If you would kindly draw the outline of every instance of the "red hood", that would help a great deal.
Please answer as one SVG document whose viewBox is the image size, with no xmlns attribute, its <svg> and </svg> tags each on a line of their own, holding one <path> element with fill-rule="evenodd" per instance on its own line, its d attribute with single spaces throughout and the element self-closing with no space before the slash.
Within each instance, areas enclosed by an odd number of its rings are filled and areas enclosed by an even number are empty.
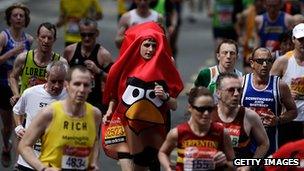
<svg viewBox="0 0 304 171">
<path fill-rule="evenodd" d="M 183 88 L 183 84 L 180 75 L 175 66 L 171 58 L 171 52 L 164 33 L 161 27 L 157 23 L 153 22 L 147 22 L 149 23 L 140 24 L 132 27 L 126 31 L 125 36 L 120 52 L 119 56 L 117 60 L 111 68 L 108 75 L 105 89 L 104 94 L 104 103 L 108 104 L 111 99 L 121 100 L 120 99 L 126 87 L 126 81 L 128 77 L 135 77 L 147 82 L 159 80 L 163 80 L 166 82 L 170 96 L 176 98 Z M 145 60 L 140 54 L 140 47 L 143 41 L 149 38 L 155 39 L 157 45 L 156 48 L 156 52 L 153 57 L 149 60 Z"/>
</svg>

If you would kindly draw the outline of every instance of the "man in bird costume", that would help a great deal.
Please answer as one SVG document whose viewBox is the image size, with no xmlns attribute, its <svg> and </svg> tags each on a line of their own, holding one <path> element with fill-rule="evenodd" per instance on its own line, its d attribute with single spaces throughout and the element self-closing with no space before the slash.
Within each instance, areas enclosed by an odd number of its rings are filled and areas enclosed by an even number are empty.
<svg viewBox="0 0 304 171">
<path fill-rule="evenodd" d="M 177 106 L 176 98 L 183 88 L 183 84 L 179 74 L 174 64 L 164 31 L 156 22 L 149 22 L 143 24 L 137 25 L 127 30 L 120 52 L 119 57 L 111 69 L 108 76 L 105 89 L 104 103 L 109 104 L 109 108 L 103 119 L 104 121 L 102 134 L 104 151 L 111 157 L 119 159 L 122 170 L 139 170 L 144 170 L 155 160 L 157 160 L 157 154 L 160 147 L 165 139 L 166 133 L 167 114 L 170 109 L 175 110 Z"/>
</svg>

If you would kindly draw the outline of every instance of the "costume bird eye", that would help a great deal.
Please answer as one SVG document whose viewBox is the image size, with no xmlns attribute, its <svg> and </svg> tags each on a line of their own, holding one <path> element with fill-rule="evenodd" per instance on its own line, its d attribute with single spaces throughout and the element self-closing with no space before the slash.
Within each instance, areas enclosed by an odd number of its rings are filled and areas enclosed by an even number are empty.
<svg viewBox="0 0 304 171">
<path fill-rule="evenodd" d="M 130 105 L 139 100 L 143 98 L 144 96 L 144 89 L 130 85 L 129 84 L 125 91 L 122 97 L 122 100 L 128 105 Z"/>
<path fill-rule="evenodd" d="M 150 100 L 151 102 L 155 104 L 155 106 L 160 107 L 163 103 L 163 102 L 160 98 L 156 97 L 155 92 L 154 94 L 154 90 L 147 90 L 146 93 L 146 98 Z"/>
</svg>

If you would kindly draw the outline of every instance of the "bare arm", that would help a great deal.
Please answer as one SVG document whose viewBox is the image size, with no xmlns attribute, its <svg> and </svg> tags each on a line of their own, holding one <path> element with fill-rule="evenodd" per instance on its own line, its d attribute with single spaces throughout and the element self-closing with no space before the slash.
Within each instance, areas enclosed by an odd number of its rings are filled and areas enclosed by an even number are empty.
<svg viewBox="0 0 304 171">
<path fill-rule="evenodd" d="M 116 101 L 115 100 L 111 100 L 109 103 L 108 109 L 106 113 L 103 117 L 103 124 L 105 124 L 109 122 L 112 116 L 112 114 L 114 110 L 115 104 L 116 106 Z"/>
<path fill-rule="evenodd" d="M 277 122 L 281 123 L 280 124 L 289 122 L 296 118 L 297 116 L 297 108 L 294 100 L 291 100 L 294 98 L 292 98 L 290 90 L 287 84 L 284 82 L 280 80 L 279 88 L 281 93 L 281 101 L 284 106 L 286 109 L 286 111 L 279 116 Z"/>
<path fill-rule="evenodd" d="M 284 56 L 283 56 L 279 58 L 274 62 L 274 64 L 272 66 L 270 73 L 272 75 L 276 75 L 282 78 L 284 74 L 287 67 L 288 62 L 288 58 Z"/>
<path fill-rule="evenodd" d="M 56 23 L 56 27 L 60 27 L 64 25 L 66 22 L 66 16 L 65 11 L 63 7 L 63 1 L 60 1 L 60 14 L 57 22 Z"/>
<path fill-rule="evenodd" d="M 251 128 L 249 129 L 257 143 L 257 148 L 254 154 L 253 158 L 263 158 L 267 152 L 267 151 L 269 147 L 269 140 L 264 127 L 260 118 L 258 114 L 253 111 L 249 109 L 246 109 L 245 112 L 246 112 L 245 115 L 246 118 L 244 124 L 245 128 Z"/>
<path fill-rule="evenodd" d="M 24 53 L 19 54 L 16 59 L 14 63 L 13 69 L 11 75 L 10 73 L 9 79 L 10 85 L 14 96 L 20 97 L 19 96 L 19 76 L 21 76 L 23 67 L 24 67 L 26 59 L 26 56 L 27 52 L 22 52 Z"/>
<path fill-rule="evenodd" d="M 171 22 L 169 27 L 168 28 L 169 36 L 171 37 L 174 32 L 175 32 L 178 22 L 178 14 L 176 9 L 174 8 L 173 8 L 171 13 L 170 16 L 170 20 Z"/>
<path fill-rule="evenodd" d="M 237 14 L 236 17 L 235 29 L 237 34 L 239 36 L 239 40 L 243 35 L 244 30 L 243 32 L 245 22 L 247 17 L 247 13 L 248 9 L 246 10 L 245 10 L 242 12 Z M 244 41 L 240 42 L 243 43 L 243 42 Z"/>
<path fill-rule="evenodd" d="M 66 62 L 70 62 L 75 52 L 76 46 L 76 44 L 74 44 L 67 46 L 64 50 L 63 54 L 63 58 L 64 58 L 68 61 Z"/>
<path fill-rule="evenodd" d="M 12 49 L 11 49 L 2 55 L 0 57 L 0 64 L 4 63 L 5 62 L 10 58 L 16 56 L 20 53 L 24 51 L 25 47 L 25 45 L 23 44 L 19 44 L 21 45 L 17 45 Z M 5 45 L 7 40 L 6 41 L 6 37 L 2 31 L 0 34 L 0 52 L 4 49 Z"/>
<path fill-rule="evenodd" d="M 173 128 L 172 131 L 171 129 L 167 135 L 166 139 L 162 145 L 159 151 L 158 156 L 160 162 L 165 169 L 167 171 L 171 171 L 172 169 L 171 170 L 172 163 L 171 165 L 170 159 L 169 157 L 174 148 L 177 146 L 178 133 L 177 128 Z"/>
<path fill-rule="evenodd" d="M 162 86 L 157 84 L 158 83 L 155 83 L 156 87 L 155 85 L 154 91 L 156 96 L 157 96 L 166 103 L 168 104 L 166 105 L 168 105 L 170 109 L 175 110 L 177 109 L 177 100 L 175 98 L 171 97 L 170 98 L 170 94 L 165 92 L 165 91 Z"/>
<path fill-rule="evenodd" d="M 259 34 L 258 34 L 260 29 L 261 29 L 263 21 L 263 16 L 261 15 L 259 15 L 255 17 L 255 26 L 256 26 L 255 30 L 255 34 L 254 34 L 256 39 L 256 43 L 255 47 L 261 46 L 260 45 L 260 39 Z"/>
<path fill-rule="evenodd" d="M 22 138 L 25 132 L 25 127 L 24 129 L 23 124 L 25 116 L 26 100 L 25 95 L 26 97 L 26 92 L 24 92 L 24 93 L 13 108 L 13 111 L 14 115 L 13 115 L 16 127 L 15 128 L 15 132 L 18 138 Z"/>
<path fill-rule="evenodd" d="M 107 69 L 110 69 L 106 67 L 110 67 L 114 62 L 114 61 L 111 54 L 110 53 L 110 52 L 103 47 L 100 47 L 100 49 L 98 53 L 97 60 L 99 64 L 99 66 L 102 66 L 102 68 L 98 68 L 98 75 L 99 73 L 102 78 L 103 83 L 104 82 L 106 81 L 109 70 Z"/>
<path fill-rule="evenodd" d="M 286 14 L 285 17 L 285 24 L 290 31 L 294 26 L 295 21 L 293 17 L 294 16 L 289 15 L 291 14 Z"/>
<path fill-rule="evenodd" d="M 98 164 L 99 152 L 99 148 L 100 146 L 98 137 L 100 136 L 96 135 L 96 137 L 93 149 L 93 153 L 91 162 L 89 166 L 90 168 L 94 168 L 94 170 L 99 170 Z M 99 130 L 101 123 L 101 118 L 102 114 L 101 114 L 100 110 L 94 107 L 95 119 L 96 129 L 96 133 L 100 132 L 99 131 Z"/>
<path fill-rule="evenodd" d="M 31 47 L 34 41 L 33 35 L 32 37 L 30 34 L 26 34 L 27 39 L 29 40 L 30 45 Z"/>
<path fill-rule="evenodd" d="M 223 149 L 227 159 L 227 164 L 229 168 L 233 168 L 232 160 L 236 157 L 235 156 L 234 151 L 232 146 L 230 137 L 228 133 L 226 133 L 228 132 L 224 130 L 224 135 L 223 139 L 224 149 Z"/>
<path fill-rule="evenodd" d="M 119 48 L 121 47 L 123 39 L 124 39 L 124 34 L 126 30 L 127 30 L 129 26 L 129 23 L 130 17 L 128 12 L 124 14 L 123 15 L 120 19 L 118 25 L 118 29 L 117 34 L 115 40 L 116 47 Z"/>
<path fill-rule="evenodd" d="M 96 20 L 99 20 L 103 18 L 103 14 L 99 1 L 95 0 L 93 2 L 93 6 L 95 9 L 95 15 L 92 17 Z"/>
<path fill-rule="evenodd" d="M 169 97 L 169 101 L 167 101 L 167 103 L 170 109 L 175 111 L 177 108 L 177 100 L 175 98 L 171 97 Z"/>
<path fill-rule="evenodd" d="M 110 52 L 103 47 L 102 46 L 98 54 L 98 59 L 99 65 L 105 67 L 114 62 L 114 61 Z"/>
<path fill-rule="evenodd" d="M 45 131 L 52 120 L 52 114 L 53 112 L 51 106 L 47 106 L 37 113 L 36 117 L 33 120 L 28 129 L 31 131 L 26 131 L 24 135 L 19 144 L 18 149 L 23 158 L 34 168 L 37 170 L 41 170 L 46 167 L 39 160 L 34 153 L 32 146 L 33 146 L 38 139 Z"/>
</svg>

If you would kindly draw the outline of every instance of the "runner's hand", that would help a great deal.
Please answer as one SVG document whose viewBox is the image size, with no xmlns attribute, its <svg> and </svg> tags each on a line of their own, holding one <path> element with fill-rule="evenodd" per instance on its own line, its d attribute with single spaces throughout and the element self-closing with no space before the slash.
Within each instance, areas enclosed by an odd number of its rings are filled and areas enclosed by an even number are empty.
<svg viewBox="0 0 304 171">
<path fill-rule="evenodd" d="M 16 104 L 20 97 L 20 95 L 15 95 L 11 97 L 10 100 L 10 104 L 13 106 Z"/>
<path fill-rule="evenodd" d="M 216 153 L 213 158 L 215 165 L 215 167 L 217 167 L 225 165 L 227 163 L 227 159 L 225 154 L 221 151 L 220 151 Z"/>
<path fill-rule="evenodd" d="M 154 90 L 155 96 L 159 97 L 161 100 L 166 100 L 168 98 L 168 94 L 164 91 L 163 86 L 162 86 L 155 82 L 155 85 Z"/>
<path fill-rule="evenodd" d="M 102 119 L 103 123 L 104 124 L 105 124 L 109 123 L 112 116 L 112 112 L 113 113 L 111 109 L 108 109 L 105 115 L 104 115 Z"/>
<path fill-rule="evenodd" d="M 22 125 L 18 125 L 15 129 L 15 132 L 19 139 L 21 139 L 25 133 L 25 129 Z"/>
<path fill-rule="evenodd" d="M 263 119 L 262 122 L 263 120 L 263 125 L 268 126 L 275 126 L 277 124 L 277 120 L 275 115 L 270 114 L 266 113 L 260 113 L 260 115 Z"/>
</svg>

